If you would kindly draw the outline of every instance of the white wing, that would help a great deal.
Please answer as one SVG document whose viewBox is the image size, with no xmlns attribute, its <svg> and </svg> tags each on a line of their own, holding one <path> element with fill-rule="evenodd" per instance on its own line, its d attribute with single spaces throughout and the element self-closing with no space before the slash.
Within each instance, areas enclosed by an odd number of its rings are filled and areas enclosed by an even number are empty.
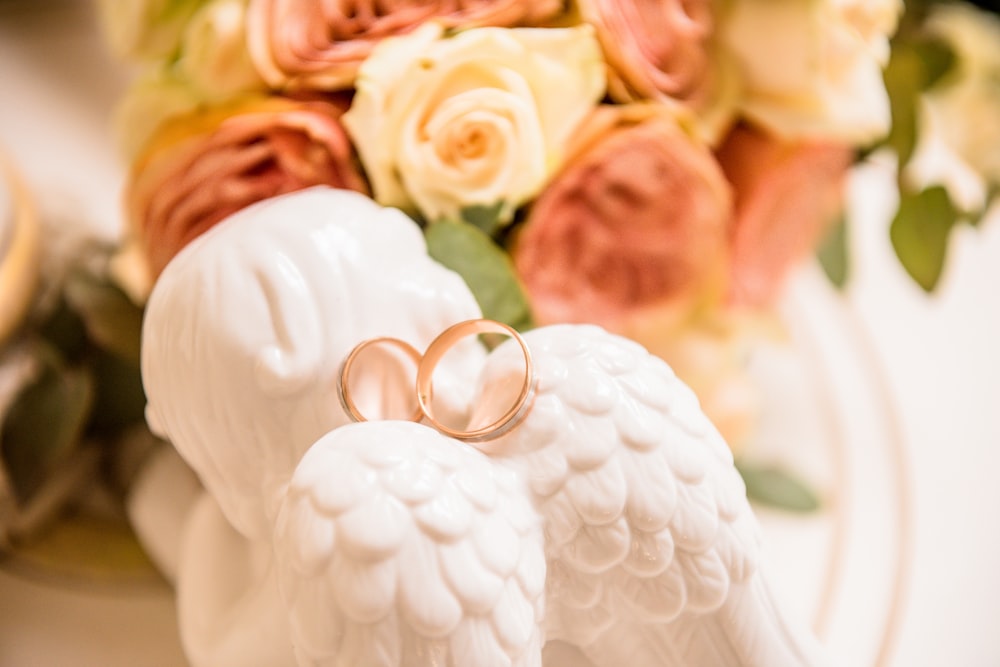
<svg viewBox="0 0 1000 667">
<path fill-rule="evenodd" d="M 534 330 L 525 336 L 535 361 L 539 382 L 534 407 L 519 427 L 483 448 L 527 478 L 534 501 L 545 520 L 548 638 L 577 646 L 597 667 L 669 667 L 677 665 L 778 667 L 815 664 L 813 639 L 789 632 L 758 574 L 759 530 L 728 447 L 700 409 L 695 396 L 664 363 L 633 342 L 591 326 L 565 325 Z M 510 404 L 506 389 L 520 384 L 505 378 L 523 375 L 523 362 L 518 347 L 504 344 L 490 355 L 481 380 L 473 426 L 490 421 Z"/>
<path fill-rule="evenodd" d="M 540 522 L 517 475 L 477 451 L 424 426 L 407 422 L 385 421 L 346 425 L 321 438 L 305 455 L 295 473 L 276 521 L 275 544 L 281 590 L 288 606 L 292 636 L 300 665 L 340 667 L 527 667 L 540 665 L 541 637 L 545 567 Z"/>
<path fill-rule="evenodd" d="M 420 229 L 400 211 L 384 208 L 358 193 L 315 188 L 267 200 L 238 212 L 191 243 L 164 270 L 151 295 L 144 320 L 142 372 L 149 403 L 147 414 L 153 428 L 172 442 L 217 499 L 229 520 L 243 535 L 260 540 L 269 538 L 273 498 L 308 447 L 325 433 L 349 420 L 340 408 L 335 388 L 339 364 L 357 343 L 374 336 L 397 336 L 421 350 L 443 329 L 457 321 L 480 316 L 478 306 L 462 279 L 429 258 Z M 403 393 L 402 368 L 374 370 L 367 365 L 356 392 L 361 399 L 378 397 L 389 414 L 402 416 L 412 410 L 412 395 Z M 445 371 L 445 375 L 476 367 L 468 361 L 484 354 L 472 338 Z M 469 399 L 441 385 L 439 395 L 460 411 Z"/>
</svg>

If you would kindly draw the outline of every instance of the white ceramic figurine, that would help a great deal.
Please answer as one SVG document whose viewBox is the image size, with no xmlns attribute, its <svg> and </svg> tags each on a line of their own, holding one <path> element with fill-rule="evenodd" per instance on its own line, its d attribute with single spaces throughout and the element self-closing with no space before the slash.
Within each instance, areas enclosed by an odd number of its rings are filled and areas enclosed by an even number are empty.
<svg viewBox="0 0 1000 667">
<path fill-rule="evenodd" d="M 659 360 L 634 343 L 590 326 L 547 326 L 486 354 L 473 336 L 448 341 L 449 354 L 433 359 L 433 421 L 426 409 L 421 423 L 409 422 L 416 397 L 430 402 L 430 391 L 405 363 L 425 364 L 446 328 L 480 316 L 463 281 L 429 260 L 419 229 L 402 215 L 349 192 L 313 189 L 261 203 L 225 221 L 179 254 L 163 273 L 148 304 L 144 333 L 143 371 L 151 424 L 173 442 L 211 493 L 190 523 L 179 574 L 181 628 L 194 667 L 244 664 L 349 667 L 620 667 L 725 666 L 794 667 L 825 664 L 814 637 L 793 629 L 772 600 L 760 569 L 759 532 L 728 449 L 686 386 Z M 368 357 L 351 372 L 351 397 L 370 422 L 351 423 L 349 403 L 337 391 L 351 355 L 367 340 L 388 336 L 416 350 L 414 360 Z M 475 442 L 451 437 L 443 423 L 474 431 L 506 413 L 512 420 Z"/>
<path fill-rule="evenodd" d="M 354 193 L 317 188 L 266 201 L 240 212 L 195 240 L 174 258 L 157 282 L 145 311 L 141 368 L 148 401 L 147 418 L 154 430 L 171 441 L 200 478 L 210 495 L 200 501 L 185 530 L 177 576 L 179 622 L 183 647 L 194 667 L 281 667 L 294 665 L 288 630 L 274 575 L 271 538 L 282 493 L 303 454 L 326 433 L 351 421 L 340 406 L 336 386 L 337 371 L 346 354 L 362 339 L 389 334 L 422 349 L 441 329 L 456 321 L 480 316 L 479 307 L 461 279 L 428 257 L 421 232 L 405 215 Z M 408 368 L 366 357 L 364 374 L 359 374 L 354 388 L 370 416 L 398 414 L 410 396 L 382 389 L 400 387 Z M 452 392 L 443 376 L 438 397 L 458 414 L 467 409 L 471 383 L 485 353 L 473 339 L 447 361 L 460 375 Z"/>
</svg>

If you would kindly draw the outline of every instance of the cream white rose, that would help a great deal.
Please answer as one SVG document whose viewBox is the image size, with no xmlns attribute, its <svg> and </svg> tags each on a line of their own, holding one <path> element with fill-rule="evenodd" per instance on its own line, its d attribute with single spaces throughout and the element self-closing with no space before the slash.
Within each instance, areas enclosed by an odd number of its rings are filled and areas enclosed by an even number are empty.
<svg viewBox="0 0 1000 667">
<path fill-rule="evenodd" d="M 175 71 L 157 68 L 144 72 L 132 83 L 115 107 L 113 124 L 115 128 L 117 143 L 126 158 L 131 159 L 140 154 L 146 143 L 165 120 L 194 111 L 203 103 L 202 98 L 190 83 L 178 76 Z"/>
<path fill-rule="evenodd" d="M 100 12 L 102 28 L 113 51 L 120 56 L 142 59 L 155 59 L 169 56 L 174 53 L 188 20 L 207 0 L 99 0 L 98 5 Z"/>
<path fill-rule="evenodd" d="M 927 93 L 927 101 L 939 122 L 937 128 L 949 146 L 986 180 L 1000 185 L 1000 70 L 1000 20 L 994 15 L 967 5 L 943 5 L 934 9 L 929 21 L 929 27 L 949 41 L 956 52 L 958 60 L 953 79 Z"/>
<path fill-rule="evenodd" d="M 118 103 L 115 113 L 115 125 L 119 133 L 119 142 L 126 156 L 134 158 L 164 121 L 222 101 L 229 101 L 237 95 L 265 91 L 265 84 L 250 61 L 245 38 L 245 17 L 247 0 L 210 0 L 197 9 L 185 26 L 176 48 L 176 58 L 171 62 L 149 67 L 136 78 Z"/>
<path fill-rule="evenodd" d="M 605 87 L 604 66 L 592 28 L 538 29 L 475 28 L 448 37 L 438 24 L 426 24 L 409 35 L 383 41 L 360 68 L 355 99 L 343 121 L 358 151 L 379 203 L 418 211 L 430 221 L 458 215 L 467 205 L 501 206 L 501 221 L 509 220 L 515 208 L 536 195 L 561 161 L 564 145 L 575 127 L 602 97 Z"/>
<path fill-rule="evenodd" d="M 176 65 L 180 76 L 192 82 L 202 95 L 208 99 L 223 99 L 238 93 L 266 88 L 264 82 L 251 62 L 246 40 L 246 10 L 247 0 L 211 0 L 194 14 L 185 29 L 181 39 L 179 56 Z"/>
<path fill-rule="evenodd" d="M 934 6 L 926 23 L 928 30 L 946 40 L 955 51 L 957 61 L 947 77 L 922 96 L 919 111 L 919 139 L 915 153 L 906 167 L 905 177 L 914 186 L 919 188 L 941 183 L 946 187 L 953 202 L 962 209 L 970 212 L 982 209 L 990 195 L 990 184 L 1000 186 L 1000 83 L 1000 18 L 965 4 Z"/>
<path fill-rule="evenodd" d="M 904 6 L 901 0 L 734 0 L 728 13 L 720 18 L 720 31 L 724 44 L 733 53 L 744 79 L 744 97 L 740 108 L 747 117 L 777 134 L 790 139 L 827 139 L 859 145 L 873 141 L 887 132 L 891 122 L 889 103 L 881 72 L 889 54 L 889 40 Z"/>
</svg>

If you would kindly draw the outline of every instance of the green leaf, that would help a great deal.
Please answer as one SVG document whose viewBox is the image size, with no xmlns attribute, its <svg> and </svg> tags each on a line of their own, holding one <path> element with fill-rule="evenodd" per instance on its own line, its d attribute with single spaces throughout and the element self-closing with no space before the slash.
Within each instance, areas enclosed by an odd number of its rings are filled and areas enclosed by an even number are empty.
<svg viewBox="0 0 1000 667">
<path fill-rule="evenodd" d="M 87 334 L 86 329 L 80 317 L 69 305 L 65 299 L 60 299 L 54 310 L 40 326 L 39 333 L 43 339 L 57 351 L 66 361 L 73 362 L 78 360 L 84 355 L 88 348 Z"/>
<path fill-rule="evenodd" d="M 23 501 L 32 495 L 44 481 L 46 473 L 76 447 L 84 430 L 93 403 L 94 389 L 92 377 L 85 370 L 66 367 L 52 348 L 40 345 L 39 352 L 43 357 L 44 369 L 36 382 L 28 386 L 22 391 L 9 410 L 0 429 L 0 451 L 18 497 Z"/>
<path fill-rule="evenodd" d="M 922 93 L 942 79 L 951 69 L 955 60 L 953 51 L 945 42 L 922 34 L 901 33 L 893 40 L 890 60 L 883 73 L 884 82 L 890 99 L 892 122 L 890 132 L 885 141 L 898 155 L 900 165 L 905 165 L 912 155 L 917 139 L 919 98 Z"/>
<path fill-rule="evenodd" d="M 425 232 L 430 257 L 459 274 L 466 282 L 479 304 L 484 317 L 506 323 L 518 329 L 531 328 L 530 308 L 509 256 L 481 230 L 466 222 L 442 221 L 430 225 Z"/>
<path fill-rule="evenodd" d="M 120 288 L 105 280 L 82 271 L 75 271 L 68 277 L 65 287 L 65 296 L 70 306 L 81 318 L 91 339 L 99 346 L 122 357 L 135 365 L 139 365 L 142 318 L 142 310 L 132 302 Z"/>
<path fill-rule="evenodd" d="M 496 233 L 500 226 L 500 220 L 504 207 L 504 203 L 500 201 L 491 206 L 479 205 L 471 205 L 462 209 L 460 214 L 462 219 L 479 229 L 487 235 L 492 237 Z"/>
<path fill-rule="evenodd" d="M 817 256 L 821 265 L 832 284 L 839 288 L 843 288 L 847 282 L 849 270 L 848 234 L 846 220 L 842 216 L 830 229 L 818 249 Z"/>
<path fill-rule="evenodd" d="M 737 462 L 737 467 L 745 482 L 749 499 L 760 504 L 796 512 L 813 512 L 820 508 L 820 503 L 817 494 L 804 483 L 786 471 L 770 466 L 757 466 L 744 462 Z"/>
<path fill-rule="evenodd" d="M 900 206 L 890 228 L 890 237 L 896 253 L 906 271 L 925 290 L 929 292 L 937 285 L 943 269 L 949 235 L 959 216 L 944 187 L 934 186 L 916 193 L 901 193 Z"/>
<path fill-rule="evenodd" d="M 94 404 L 87 431 L 110 438 L 118 435 L 132 425 L 143 422 L 146 402 L 139 367 L 117 355 L 97 350 L 88 364 L 94 377 L 95 389 Z"/>
<path fill-rule="evenodd" d="M 923 69 L 919 54 L 907 44 L 893 44 L 890 60 L 883 74 L 884 82 L 890 99 L 891 123 L 890 131 L 885 141 L 897 154 L 900 165 L 906 164 L 912 155 L 917 140 L 917 100 L 922 87 Z"/>
</svg>

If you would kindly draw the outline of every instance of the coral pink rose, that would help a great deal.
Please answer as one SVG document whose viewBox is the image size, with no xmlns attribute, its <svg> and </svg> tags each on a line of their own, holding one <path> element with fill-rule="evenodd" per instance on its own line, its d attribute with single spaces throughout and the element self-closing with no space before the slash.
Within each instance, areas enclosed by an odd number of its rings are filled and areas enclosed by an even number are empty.
<svg viewBox="0 0 1000 667">
<path fill-rule="evenodd" d="M 271 98 L 213 112 L 180 117 L 162 126 L 142 158 L 135 163 L 126 193 L 127 212 L 131 225 L 140 238 L 154 278 L 186 244 L 224 218 L 238 210 L 263 199 L 320 184 L 368 193 L 368 186 L 359 169 L 350 143 L 339 121 L 343 109 L 329 102 Z"/>
<path fill-rule="evenodd" d="M 842 209 L 844 176 L 853 160 L 853 150 L 841 144 L 791 142 L 783 141 L 747 126 L 739 126 L 732 131 L 718 151 L 718 158 L 735 194 L 735 214 L 730 234 L 731 246 L 730 300 L 737 305 L 763 306 L 775 301 L 793 264 L 814 250 L 822 234 Z"/>
<path fill-rule="evenodd" d="M 731 195 L 723 174 L 708 148 L 690 137 L 666 111 L 651 105 L 600 108 L 578 133 L 580 148 L 534 204 L 513 248 L 514 262 L 529 294 L 536 320 L 543 323 L 558 321 L 595 322 L 620 333 L 629 334 L 628 320 L 642 312 L 684 302 L 689 304 L 717 291 L 725 270 L 726 234 L 731 211 Z"/>
<path fill-rule="evenodd" d="M 252 59 L 265 80 L 275 88 L 336 90 L 350 87 L 360 65 L 381 39 L 407 33 L 433 18 L 445 27 L 497 26 L 501 27 L 538 25 L 563 11 L 562 0 L 438 0 L 434 1 L 400 0 L 389 3 L 368 0 L 346 3 L 334 3 L 317 0 L 250 0 L 248 11 L 248 43 Z"/>
<path fill-rule="evenodd" d="M 646 99 L 690 102 L 699 100 L 705 96 L 712 79 L 708 42 L 713 32 L 712 1 L 705 0 L 578 0 L 583 19 L 595 26 L 610 69 L 609 91 L 619 102 Z"/>
</svg>

